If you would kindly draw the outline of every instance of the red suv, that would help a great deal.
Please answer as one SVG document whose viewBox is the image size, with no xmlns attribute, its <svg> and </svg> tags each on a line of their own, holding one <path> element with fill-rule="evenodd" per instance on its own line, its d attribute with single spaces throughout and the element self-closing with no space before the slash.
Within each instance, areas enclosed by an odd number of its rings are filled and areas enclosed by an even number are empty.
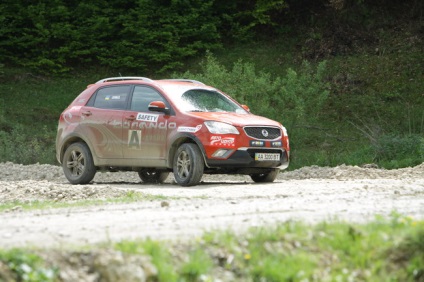
<svg viewBox="0 0 424 282">
<path fill-rule="evenodd" d="M 254 182 L 273 182 L 281 169 L 285 169 L 289 162 L 289 142 L 286 129 L 278 122 L 250 113 L 247 106 L 241 105 L 227 95 L 215 88 L 194 80 L 176 79 L 153 80 L 142 77 L 118 77 L 103 79 L 88 86 L 63 112 L 60 117 L 56 141 L 57 160 L 61 163 L 66 177 L 72 184 L 85 184 L 92 180 L 97 170 L 128 170 L 137 171 L 142 181 L 149 183 L 162 183 L 172 171 L 176 181 L 181 186 L 191 186 L 200 183 L 203 174 L 249 174 Z"/>
</svg>

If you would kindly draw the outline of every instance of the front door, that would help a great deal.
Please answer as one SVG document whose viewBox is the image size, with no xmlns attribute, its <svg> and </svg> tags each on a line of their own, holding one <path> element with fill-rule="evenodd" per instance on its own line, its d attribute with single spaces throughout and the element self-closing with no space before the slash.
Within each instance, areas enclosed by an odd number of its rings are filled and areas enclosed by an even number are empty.
<svg viewBox="0 0 424 282">
<path fill-rule="evenodd" d="M 168 131 L 177 127 L 173 116 L 158 112 L 148 111 L 148 105 L 153 101 L 162 101 L 169 107 L 168 103 L 156 89 L 146 86 L 135 86 L 130 104 L 130 109 L 124 113 L 123 132 L 124 143 L 123 150 L 124 158 L 137 159 L 137 163 L 141 166 L 163 166 L 165 162 L 167 150 L 167 137 Z"/>
</svg>

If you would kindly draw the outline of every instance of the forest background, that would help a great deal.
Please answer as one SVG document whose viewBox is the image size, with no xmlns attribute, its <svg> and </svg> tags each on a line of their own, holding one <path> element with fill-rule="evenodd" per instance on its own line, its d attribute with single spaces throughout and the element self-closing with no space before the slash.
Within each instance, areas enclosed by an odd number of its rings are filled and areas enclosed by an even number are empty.
<svg viewBox="0 0 424 282">
<path fill-rule="evenodd" d="M 332 166 L 343 164 L 360 165 L 373 163 L 388 169 L 416 165 L 424 162 L 424 2 L 419 0 L 396 1 L 392 0 L 236 0 L 232 1 L 212 0 L 99 0 L 89 1 L 41 0 L 35 1 L 5 0 L 0 3 L 0 160 L 26 164 L 38 162 L 56 164 L 54 146 L 58 118 L 61 112 L 87 85 L 105 77 L 125 75 L 157 78 L 180 77 L 197 79 L 223 90 L 242 103 L 250 106 L 252 112 L 282 122 L 288 129 L 292 150 L 291 169 L 309 165 Z"/>
</svg>

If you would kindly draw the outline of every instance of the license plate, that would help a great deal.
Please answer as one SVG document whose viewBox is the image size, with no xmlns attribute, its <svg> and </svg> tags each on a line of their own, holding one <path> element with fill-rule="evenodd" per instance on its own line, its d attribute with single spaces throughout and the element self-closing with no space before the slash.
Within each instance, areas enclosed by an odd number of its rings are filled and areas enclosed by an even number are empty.
<svg viewBox="0 0 424 282">
<path fill-rule="evenodd" d="M 278 153 L 255 153 L 255 160 L 258 161 L 280 161 L 280 154 Z"/>
</svg>

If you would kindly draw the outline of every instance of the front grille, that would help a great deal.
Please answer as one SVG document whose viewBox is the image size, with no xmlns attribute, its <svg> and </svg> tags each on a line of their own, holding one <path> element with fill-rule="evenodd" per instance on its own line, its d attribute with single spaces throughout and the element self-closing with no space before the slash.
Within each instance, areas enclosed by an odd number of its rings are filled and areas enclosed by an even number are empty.
<svg viewBox="0 0 424 282">
<path fill-rule="evenodd" d="M 250 137 L 257 139 L 268 140 L 272 140 L 281 137 L 281 131 L 279 128 L 271 127 L 245 127 L 244 130 L 246 134 Z"/>
</svg>

